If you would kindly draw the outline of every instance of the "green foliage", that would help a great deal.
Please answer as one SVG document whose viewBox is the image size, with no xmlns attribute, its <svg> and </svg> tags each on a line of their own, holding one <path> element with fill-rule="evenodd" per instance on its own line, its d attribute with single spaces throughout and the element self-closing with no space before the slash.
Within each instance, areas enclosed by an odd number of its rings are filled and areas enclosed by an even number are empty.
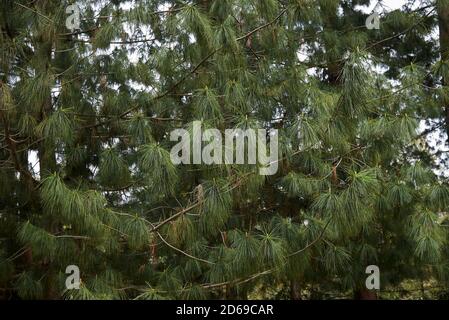
<svg viewBox="0 0 449 320">
<path fill-rule="evenodd" d="M 33 225 L 29 222 L 25 222 L 21 227 L 18 232 L 18 237 L 20 241 L 24 244 L 30 245 L 34 254 L 44 257 L 51 258 L 54 254 L 56 244 L 56 240 L 53 235 L 40 228 Z M 30 281 L 27 277 L 23 281 Z"/>
<path fill-rule="evenodd" d="M 304 0 L 116 1 L 101 3 L 77 1 L 81 9 L 81 31 L 66 29 L 65 1 L 19 1 L 0 3 L 0 273 L 0 286 L 23 299 L 125 299 L 284 298 L 294 292 L 307 298 L 327 298 L 363 288 L 366 265 L 378 264 L 382 273 L 382 289 L 437 282 L 441 292 L 447 292 L 448 228 L 449 192 L 447 172 L 449 161 L 444 150 L 449 70 L 447 54 L 432 33 L 444 20 L 441 13 L 449 7 L 448 1 L 408 3 L 401 9 L 383 13 L 379 31 L 364 28 L 366 15 L 359 7 L 371 1 Z M 260 176 L 256 165 L 173 164 L 170 157 L 171 130 L 185 128 L 191 135 L 194 121 L 203 120 L 203 128 L 217 128 L 222 135 L 226 129 L 278 129 L 279 145 L 278 171 L 272 176 Z M 80 290 L 65 290 L 66 266 L 79 265 L 82 279 Z"/>
<path fill-rule="evenodd" d="M 126 219 L 123 224 L 122 231 L 127 237 L 128 243 L 131 249 L 139 250 L 143 248 L 150 243 L 150 237 L 147 226 L 144 221 L 140 218 L 136 216 L 131 218 L 131 217 Z"/>
<path fill-rule="evenodd" d="M 207 181 L 203 183 L 204 197 L 204 200 L 201 206 L 200 213 L 200 224 L 202 228 L 206 233 L 215 232 L 221 228 L 225 224 L 229 217 L 232 203 L 232 200 L 230 192 L 226 191 L 227 185 L 225 180 L 214 180 L 212 181 Z"/>
<path fill-rule="evenodd" d="M 36 275 L 33 275 L 33 272 L 22 272 L 19 277 L 16 284 L 17 290 L 18 295 L 23 299 L 31 300 L 32 299 L 42 299 L 44 290 L 41 279 L 35 279 Z"/>
<path fill-rule="evenodd" d="M 63 142 L 67 143 L 71 142 L 74 137 L 73 134 L 73 122 L 68 114 L 67 110 L 58 110 L 49 117 L 39 124 L 36 129 L 38 133 L 42 138 L 57 142 Z"/>
<path fill-rule="evenodd" d="M 164 149 L 160 146 L 155 144 L 148 144 L 141 147 L 140 152 L 141 156 L 139 158 L 139 166 L 143 173 L 147 182 L 148 189 L 152 192 L 160 192 L 163 194 L 172 194 L 175 189 L 177 177 L 176 169 L 174 165 L 171 161 L 169 152 Z"/>
<path fill-rule="evenodd" d="M 111 149 L 106 149 L 102 154 L 98 173 L 100 181 L 103 185 L 111 187 L 118 187 L 128 185 L 130 178 L 129 170 L 126 162 L 119 156 L 115 150 Z"/>
</svg>

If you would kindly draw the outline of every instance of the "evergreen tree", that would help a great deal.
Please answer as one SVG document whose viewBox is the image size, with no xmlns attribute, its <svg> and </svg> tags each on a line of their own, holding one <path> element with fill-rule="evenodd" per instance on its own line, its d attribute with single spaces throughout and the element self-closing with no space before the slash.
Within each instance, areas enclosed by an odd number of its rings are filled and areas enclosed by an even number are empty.
<svg viewBox="0 0 449 320">
<path fill-rule="evenodd" d="M 66 9 L 73 1 L 21 0 L 0 3 L 0 287 L 5 298 L 16 296 L 27 299 L 175 299 L 272 297 L 279 298 L 330 298 L 339 294 L 371 299 L 376 293 L 365 289 L 366 266 L 379 265 L 382 289 L 399 288 L 408 281 L 419 285 L 436 280 L 447 293 L 449 190 L 444 153 L 433 150 L 426 136 L 448 125 L 447 84 L 449 1 L 412 1 L 399 10 L 382 13 L 380 30 L 368 30 L 365 25 L 367 14 L 360 10 L 369 0 L 306 0 L 76 1 L 81 13 L 80 29 L 68 30 Z M 192 130 L 194 121 L 200 120 L 204 128 L 231 129 L 278 129 L 280 156 L 276 175 L 259 175 L 260 165 L 173 164 L 169 152 L 176 143 L 169 139 L 174 129 Z M 77 265 L 81 273 L 81 289 L 65 290 L 66 266 Z M 437 28 L 441 38 L 431 37 Z"/>
</svg>

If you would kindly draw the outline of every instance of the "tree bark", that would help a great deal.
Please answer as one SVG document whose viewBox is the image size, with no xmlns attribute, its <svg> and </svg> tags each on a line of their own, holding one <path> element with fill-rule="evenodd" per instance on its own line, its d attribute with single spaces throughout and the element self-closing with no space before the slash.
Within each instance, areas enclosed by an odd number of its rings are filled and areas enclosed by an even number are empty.
<svg viewBox="0 0 449 320">
<path fill-rule="evenodd" d="M 354 299 L 359 300 L 378 300 L 377 293 L 375 290 L 369 290 L 365 288 L 361 288 L 363 289 L 359 289 L 354 292 Z"/>
<path fill-rule="evenodd" d="M 55 147 L 52 142 L 48 141 L 48 139 L 44 139 L 40 144 L 38 149 L 38 153 L 40 168 L 40 174 L 41 178 L 53 173 L 56 169 L 56 160 Z M 37 54 L 42 57 L 45 57 L 39 66 L 37 71 L 41 73 L 47 74 L 52 58 L 51 54 L 53 45 L 52 43 L 41 43 L 37 50 Z M 46 96 L 41 108 L 40 120 L 43 121 L 50 116 L 53 110 L 51 91 L 49 90 L 46 94 Z"/>
<path fill-rule="evenodd" d="M 440 54 L 442 60 L 449 60 L 449 5 L 445 4 L 444 5 L 445 1 L 439 0 L 437 2 L 437 9 L 439 29 Z M 449 105 L 445 105 L 444 107 L 443 116 L 445 121 L 446 127 L 447 140 L 449 143 Z M 449 79 L 442 78 L 442 81 L 444 86 L 449 84 Z"/>
<path fill-rule="evenodd" d="M 291 280 L 290 285 L 290 299 L 293 300 L 302 300 L 300 284 L 298 280 Z"/>
</svg>

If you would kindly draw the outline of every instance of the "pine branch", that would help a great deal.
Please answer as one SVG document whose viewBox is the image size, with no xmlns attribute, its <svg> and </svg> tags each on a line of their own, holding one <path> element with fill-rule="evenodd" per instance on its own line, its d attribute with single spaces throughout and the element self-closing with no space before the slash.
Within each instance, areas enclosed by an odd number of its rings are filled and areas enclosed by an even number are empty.
<svg viewBox="0 0 449 320">
<path fill-rule="evenodd" d="M 178 248 L 167 242 L 161 234 L 157 231 L 155 231 L 158 236 L 167 246 L 180 253 L 188 257 L 197 261 L 203 262 L 209 264 L 215 264 L 215 263 L 210 261 L 199 258 L 192 255 Z M 151 224 L 153 229 L 154 231 L 156 227 L 155 226 Z"/>
<path fill-rule="evenodd" d="M 38 11 L 24 5 L 20 3 L 16 2 L 13 2 L 17 5 L 33 12 L 34 13 L 35 13 L 44 18 L 50 22 L 54 24 L 55 23 L 52 19 Z"/>
<path fill-rule="evenodd" d="M 9 151 L 14 164 L 15 169 L 19 172 L 24 175 L 29 183 L 31 188 L 34 188 L 34 186 L 38 185 L 37 181 L 35 180 L 29 171 L 23 168 L 19 160 L 16 144 L 15 140 L 10 137 L 9 126 L 9 124 L 5 114 L 1 111 L 0 110 L 0 115 L 2 119 L 4 125 L 5 137 Z M 1 87 L 2 83 L 0 80 L 0 85 Z"/>
<path fill-rule="evenodd" d="M 290 254 L 287 256 L 288 258 L 300 253 L 315 245 L 317 242 L 321 240 L 324 235 L 326 230 L 332 219 L 329 219 L 328 221 L 319 235 L 319 236 L 310 243 L 308 244 L 303 248 Z"/>
<path fill-rule="evenodd" d="M 153 98 L 153 101 L 159 100 L 169 94 L 187 79 L 191 75 L 193 74 L 216 53 L 224 47 L 220 47 L 213 50 L 207 55 L 192 69 L 187 73 L 182 76 L 180 80 L 179 80 L 167 90 L 163 93 Z M 273 24 L 282 17 L 282 16 L 288 9 L 283 9 L 278 15 L 278 16 L 271 21 L 263 25 L 258 27 L 242 36 L 237 38 L 236 40 L 239 41 L 243 40 L 255 33 Z M 122 119 L 139 108 L 139 105 L 131 108 L 120 114 L 119 118 L 123 118 Z M 92 128 L 104 125 L 109 123 L 114 120 L 110 119 L 96 124 L 84 127 L 85 128 Z"/>
<path fill-rule="evenodd" d="M 202 203 L 198 202 L 197 202 L 192 205 L 180 211 L 173 215 L 156 225 L 152 227 L 153 228 L 149 231 L 152 232 L 156 231 L 166 224 L 173 220 L 197 207 Z M 152 224 L 150 223 L 150 225 L 154 225 Z"/>
<path fill-rule="evenodd" d="M 434 7 L 434 8 L 424 15 L 424 16 L 417 20 L 417 22 L 413 24 L 413 25 L 402 31 L 391 36 L 374 43 L 366 48 L 366 50 L 372 49 L 374 47 L 382 43 L 392 40 L 401 36 L 402 35 L 406 34 L 410 31 L 417 27 L 423 20 L 427 18 L 430 14 L 436 10 L 436 7 Z"/>
</svg>

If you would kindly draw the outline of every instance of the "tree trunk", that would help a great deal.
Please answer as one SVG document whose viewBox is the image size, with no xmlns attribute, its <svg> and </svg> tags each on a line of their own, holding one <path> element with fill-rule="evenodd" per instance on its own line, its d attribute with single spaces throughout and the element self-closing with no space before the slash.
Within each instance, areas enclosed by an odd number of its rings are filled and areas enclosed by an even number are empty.
<svg viewBox="0 0 449 320">
<path fill-rule="evenodd" d="M 53 173 L 56 169 L 56 161 L 55 146 L 46 139 L 41 142 L 39 146 L 38 153 L 40 168 L 40 174 L 41 178 Z M 42 43 L 38 48 L 37 53 L 39 56 L 44 57 L 37 71 L 42 73 L 47 74 L 52 58 L 51 54 L 53 45 L 52 43 Z M 45 100 L 41 107 L 41 111 L 40 120 L 43 121 L 50 116 L 53 110 L 52 101 L 51 91 L 49 90 L 46 94 Z"/>
<path fill-rule="evenodd" d="M 230 300 L 248 300 L 247 294 L 247 290 L 246 290 L 242 288 L 238 288 L 234 285 L 228 285 L 226 286 L 225 299 Z"/>
<path fill-rule="evenodd" d="M 291 280 L 290 285 L 290 299 L 293 300 L 302 300 L 300 284 L 298 280 Z"/>
<path fill-rule="evenodd" d="M 359 289 L 354 292 L 354 299 L 359 300 L 378 300 L 377 293 L 375 290 L 369 290 L 365 288 L 361 288 L 363 289 Z"/>
<path fill-rule="evenodd" d="M 437 2 L 437 8 L 439 28 L 439 34 L 440 48 L 441 60 L 449 60 L 449 5 L 445 4 L 444 5 L 445 1 L 439 0 Z M 449 143 L 449 105 L 444 105 L 444 116 L 446 127 L 447 140 Z M 449 79 L 442 78 L 443 85 L 449 85 Z"/>
</svg>

